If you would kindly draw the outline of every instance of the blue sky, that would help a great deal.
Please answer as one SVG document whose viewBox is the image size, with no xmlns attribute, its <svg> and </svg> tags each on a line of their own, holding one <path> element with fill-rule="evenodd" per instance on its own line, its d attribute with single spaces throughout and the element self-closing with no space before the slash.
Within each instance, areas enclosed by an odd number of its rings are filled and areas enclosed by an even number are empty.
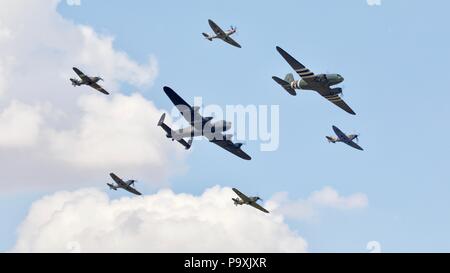
<svg viewBox="0 0 450 273">
<path fill-rule="evenodd" d="M 292 199 L 305 198 L 312 192 L 329 185 L 344 195 L 361 192 L 368 196 L 369 204 L 366 208 L 354 211 L 321 210 L 317 221 L 309 222 L 288 220 L 289 226 L 308 241 L 310 252 L 365 252 L 367 241 L 379 240 L 383 251 L 450 251 L 450 217 L 448 213 L 450 206 L 450 175 L 448 171 L 450 144 L 446 141 L 450 128 L 446 120 L 450 113 L 448 87 L 450 55 L 449 23 L 447 11 L 450 6 L 446 1 L 437 1 L 432 5 L 425 1 L 383 0 L 381 6 L 369 6 L 364 0 L 334 1 L 330 0 L 261 2 L 253 1 L 118 1 L 82 0 L 81 6 L 69 6 L 62 2 L 57 9 L 64 18 L 93 27 L 98 32 L 115 37 L 114 46 L 142 63 L 152 54 L 158 61 L 160 72 L 153 86 L 141 90 L 145 97 L 153 101 L 158 108 L 171 109 L 172 105 L 161 89 L 165 85 L 171 86 L 188 101 L 202 95 L 204 104 L 280 105 L 280 148 L 273 152 L 260 152 L 258 141 L 249 141 L 244 148 L 254 159 L 246 163 L 203 141 L 197 141 L 187 159 L 188 171 L 170 178 L 171 186 L 175 192 L 201 193 L 206 188 L 216 185 L 240 187 L 243 191 L 269 198 L 276 192 L 287 191 Z M 344 98 L 358 115 L 352 117 L 313 93 L 303 92 L 292 98 L 271 80 L 272 75 L 282 76 L 293 71 L 275 50 L 277 44 L 316 73 L 326 72 L 344 75 Z M 23 219 L 31 203 L 48 192 L 17 193 L 13 196 L 0 195 L 0 212 L 7 220 L 0 227 L 0 250 L 10 249 L 15 241 L 15 229 Z M 242 46 L 241 50 L 216 40 L 210 43 L 201 37 L 201 32 L 210 31 L 207 21 L 210 17 L 223 26 L 236 25 L 239 29 L 235 38 Z M 364 152 L 355 151 L 344 145 L 327 143 L 324 136 L 332 134 L 331 125 L 336 125 L 349 133 L 358 132 Z M 123 90 L 134 91 L 133 87 L 124 85 Z M 123 195 L 114 193 L 114 198 Z"/>
</svg>

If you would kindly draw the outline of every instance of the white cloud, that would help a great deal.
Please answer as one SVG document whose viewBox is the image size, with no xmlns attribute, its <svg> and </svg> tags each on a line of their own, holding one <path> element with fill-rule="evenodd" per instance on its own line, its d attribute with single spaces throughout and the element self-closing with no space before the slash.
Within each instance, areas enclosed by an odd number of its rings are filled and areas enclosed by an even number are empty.
<svg viewBox="0 0 450 273">
<path fill-rule="evenodd" d="M 182 150 L 181 145 L 177 145 L 167 140 L 162 130 L 156 124 L 162 113 L 156 109 L 152 102 L 147 100 L 137 93 L 130 96 L 116 95 L 111 97 L 91 95 L 83 97 L 78 101 L 83 113 L 78 125 L 74 128 L 52 132 L 50 138 L 51 149 L 59 159 L 83 167 L 110 166 L 108 167 L 123 166 L 151 166 L 163 168 L 168 164 L 168 154 L 172 154 Z"/>
<path fill-rule="evenodd" d="M 135 175 L 154 186 L 164 184 L 170 172 L 176 172 L 184 168 L 179 146 L 164 139 L 164 134 L 156 125 L 161 111 L 154 106 L 152 102 L 139 95 L 120 96 L 120 83 L 127 83 L 139 88 L 150 87 L 158 73 L 158 65 L 156 59 L 150 55 L 144 63 L 137 63 L 124 52 L 114 48 L 114 37 L 98 33 L 89 26 L 75 24 L 56 13 L 59 0 L 5 0 L 3 4 L 9 9 L 0 9 L 0 102 L 0 160 L 5 166 L 0 184 L 3 189 L 38 189 L 76 187 L 104 181 L 105 174 L 114 171 Z M 86 86 L 72 87 L 68 78 L 76 76 L 72 70 L 72 66 L 77 66 L 87 74 L 105 78 L 102 83 L 111 95 L 105 96 Z"/>
<path fill-rule="evenodd" d="M 345 210 L 362 209 L 368 206 L 368 199 L 366 195 L 362 193 L 357 193 L 346 196 L 342 196 L 334 189 L 327 186 L 320 190 L 312 193 L 305 199 L 291 200 L 286 192 L 276 193 L 268 202 L 268 208 L 269 208 L 289 218 L 304 220 L 309 220 L 317 216 L 317 210 L 323 208 Z"/>
<path fill-rule="evenodd" d="M 221 188 L 217 186 L 206 190 L 200 197 L 186 194 L 175 194 L 169 190 L 161 190 L 157 194 L 114 200 L 110 200 L 106 194 L 95 189 L 83 189 L 72 192 L 59 192 L 36 201 L 32 206 L 26 218 L 18 230 L 18 239 L 12 252 L 70 252 L 75 244 L 80 252 L 304 252 L 308 248 L 305 240 L 289 229 L 281 216 L 262 213 L 248 206 L 235 207 L 230 199 L 235 195 L 230 188 Z"/>
<path fill-rule="evenodd" d="M 0 147 L 24 147 L 31 146 L 36 143 L 40 132 L 40 128 L 42 121 L 41 109 L 37 106 L 30 106 L 17 101 L 12 101 L 8 107 L 3 110 L 0 114 Z"/>
<path fill-rule="evenodd" d="M 366 0 L 368 5 L 371 6 L 380 6 L 382 3 L 382 1 L 380 0 Z"/>
<path fill-rule="evenodd" d="M 81 0 L 66 0 L 67 5 L 72 6 L 80 6 L 81 4 Z"/>
</svg>

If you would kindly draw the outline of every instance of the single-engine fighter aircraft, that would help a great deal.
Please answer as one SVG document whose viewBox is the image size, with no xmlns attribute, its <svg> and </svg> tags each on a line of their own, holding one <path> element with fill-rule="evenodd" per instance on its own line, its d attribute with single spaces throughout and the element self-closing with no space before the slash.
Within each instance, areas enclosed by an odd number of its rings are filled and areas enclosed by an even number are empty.
<svg viewBox="0 0 450 273">
<path fill-rule="evenodd" d="M 172 130 L 169 126 L 164 123 L 165 115 L 167 114 L 163 113 L 158 123 L 158 126 L 162 127 L 162 128 L 166 133 L 167 138 L 173 138 L 172 139 L 172 141 L 176 140 L 171 136 L 178 133 L 177 132 Z M 184 146 L 186 150 L 190 149 L 193 140 L 192 136 L 187 143 L 184 139 L 177 139 L 178 142 Z"/>
<path fill-rule="evenodd" d="M 276 49 L 289 64 L 297 73 L 302 78 L 296 81 L 291 73 L 287 74 L 284 80 L 275 76 L 271 77 L 290 94 L 294 96 L 296 95 L 295 89 L 310 90 L 316 91 L 322 96 L 345 111 L 355 116 L 355 113 L 342 99 L 338 94 L 342 94 L 342 88 L 330 88 L 344 81 L 344 78 L 338 74 L 320 74 L 316 75 L 281 48 L 277 46 Z"/>
<path fill-rule="evenodd" d="M 70 82 L 71 81 L 73 86 L 87 85 L 95 89 L 100 92 L 105 93 L 103 94 L 109 95 L 109 93 L 97 83 L 104 80 L 100 77 L 91 77 L 87 76 L 81 71 L 77 68 L 73 66 L 73 69 L 78 76 L 79 76 L 81 80 L 70 78 Z"/>
<path fill-rule="evenodd" d="M 232 190 L 240 197 L 238 198 L 232 198 L 233 202 L 234 200 L 234 205 L 242 205 L 244 204 L 249 205 L 266 213 L 269 213 L 269 211 L 268 211 L 257 203 L 258 200 L 263 200 L 259 197 L 249 197 L 242 193 L 238 190 L 236 188 L 232 188 Z"/>
<path fill-rule="evenodd" d="M 233 35 L 237 31 L 236 27 L 231 26 L 230 29 L 231 30 L 223 31 L 216 23 L 209 19 L 208 22 L 213 31 L 214 31 L 215 35 L 211 35 L 206 33 L 202 33 L 203 36 L 210 41 L 217 38 L 222 40 L 236 47 L 241 48 L 241 46 L 229 36 Z"/>
<path fill-rule="evenodd" d="M 360 135 L 355 134 L 347 135 L 343 133 L 340 129 L 335 126 L 332 126 L 333 129 L 337 136 L 337 137 L 326 136 L 327 140 L 332 143 L 341 142 L 342 142 L 354 148 L 360 150 L 364 150 L 360 146 L 353 141 L 354 140 L 358 141 L 358 136 Z"/>
<path fill-rule="evenodd" d="M 136 181 L 137 180 L 132 180 L 124 181 L 116 175 L 114 173 L 110 173 L 111 178 L 116 182 L 116 185 L 108 183 L 107 184 L 111 190 L 116 190 L 119 188 L 121 188 L 129 192 L 137 195 L 141 195 L 141 193 L 139 192 L 133 187 Z"/>
<path fill-rule="evenodd" d="M 181 113 L 185 119 L 190 125 L 190 127 L 177 130 L 172 130 L 166 136 L 175 140 L 179 141 L 187 137 L 203 136 L 213 143 L 241 158 L 247 160 L 251 160 L 251 157 L 241 149 L 242 143 L 234 143 L 230 140 L 233 135 L 223 133 L 231 128 L 231 122 L 222 121 L 212 122 L 213 117 L 202 117 L 199 112 L 200 107 L 192 107 L 185 101 L 173 90 L 165 85 L 164 91 L 169 98 Z"/>
</svg>

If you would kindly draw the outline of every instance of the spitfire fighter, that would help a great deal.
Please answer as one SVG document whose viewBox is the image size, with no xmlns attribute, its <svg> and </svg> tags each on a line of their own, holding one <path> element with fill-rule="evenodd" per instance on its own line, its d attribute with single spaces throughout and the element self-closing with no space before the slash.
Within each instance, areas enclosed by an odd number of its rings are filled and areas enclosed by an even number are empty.
<svg viewBox="0 0 450 273">
<path fill-rule="evenodd" d="M 91 77 L 87 76 L 81 71 L 77 68 L 73 67 L 74 72 L 80 77 L 80 80 L 76 79 L 70 78 L 70 82 L 71 81 L 73 86 L 76 86 L 87 85 L 91 87 L 104 94 L 109 95 L 109 93 L 102 87 L 97 83 L 104 80 L 100 77 Z"/>
<path fill-rule="evenodd" d="M 214 39 L 220 39 L 236 47 L 241 48 L 241 46 L 229 36 L 233 35 L 237 31 L 236 27 L 231 26 L 230 29 L 231 30 L 223 31 L 216 23 L 209 19 L 208 22 L 212 30 L 214 31 L 215 35 L 211 35 L 206 33 L 202 33 L 202 34 L 207 40 L 211 41 Z"/>
<path fill-rule="evenodd" d="M 107 184 L 111 190 L 116 190 L 119 188 L 121 188 L 127 191 L 136 195 L 141 195 L 141 193 L 139 192 L 133 187 L 136 181 L 137 180 L 132 180 L 124 181 L 116 175 L 114 173 L 110 173 L 111 178 L 116 182 L 116 185 L 108 183 Z"/>
<path fill-rule="evenodd" d="M 358 135 L 356 134 L 347 135 L 343 133 L 340 129 L 335 126 L 332 127 L 337 136 L 337 137 L 326 136 L 327 140 L 331 143 L 342 142 L 354 148 L 360 150 L 364 150 L 360 146 L 353 141 L 354 140 L 358 141 Z"/>
<path fill-rule="evenodd" d="M 163 89 L 166 94 L 172 102 L 181 113 L 185 119 L 190 125 L 189 127 L 177 130 L 173 130 L 168 127 L 164 127 L 162 122 L 159 123 L 166 132 L 166 136 L 181 143 L 186 147 L 190 146 L 190 144 L 186 142 L 188 146 L 184 144 L 182 139 L 187 137 L 192 138 L 196 136 L 203 136 L 213 143 L 241 158 L 247 160 L 251 160 L 251 157 L 241 149 L 242 143 L 233 143 L 230 139 L 232 135 L 223 133 L 231 128 L 231 122 L 222 121 L 212 122 L 213 117 L 202 117 L 199 112 L 200 107 L 192 107 L 185 101 L 173 90 L 166 86 Z M 160 118 L 163 120 L 164 116 Z"/>
<path fill-rule="evenodd" d="M 287 74 L 284 80 L 275 76 L 271 77 L 290 94 L 294 96 L 296 95 L 296 89 L 311 90 L 318 92 L 322 96 L 348 113 L 354 115 L 356 114 L 342 99 L 339 95 L 342 94 L 342 88 L 330 88 L 344 81 L 344 78 L 338 74 L 320 74 L 316 75 L 281 48 L 277 46 L 276 49 L 289 64 L 297 73 L 302 78 L 296 81 L 291 73 Z"/>
<path fill-rule="evenodd" d="M 234 205 L 242 205 L 244 204 L 249 205 L 253 207 L 266 213 L 269 213 L 269 211 L 268 211 L 257 203 L 258 200 L 263 200 L 259 197 L 249 197 L 244 194 L 235 188 L 232 188 L 232 190 L 240 197 L 238 198 L 232 198 L 233 202 L 234 200 Z"/>
</svg>

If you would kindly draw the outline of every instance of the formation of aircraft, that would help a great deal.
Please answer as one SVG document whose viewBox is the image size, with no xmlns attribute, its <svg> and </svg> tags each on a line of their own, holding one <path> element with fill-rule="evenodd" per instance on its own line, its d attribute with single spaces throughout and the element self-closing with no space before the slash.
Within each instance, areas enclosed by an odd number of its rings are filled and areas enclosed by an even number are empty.
<svg viewBox="0 0 450 273">
<path fill-rule="evenodd" d="M 187 137 L 192 138 L 196 136 L 203 136 L 213 143 L 235 155 L 245 160 L 251 160 L 251 157 L 241 149 L 242 143 L 234 143 L 230 140 L 232 135 L 223 133 L 227 131 L 231 128 L 231 123 L 226 121 L 220 121 L 212 122 L 213 117 L 202 117 L 199 112 L 200 107 L 192 107 L 173 90 L 169 87 L 165 86 L 163 90 L 185 119 L 191 126 L 174 131 L 167 126 L 165 130 L 168 138 L 181 142 L 182 139 Z"/>
<path fill-rule="evenodd" d="M 275 76 L 271 77 L 290 94 L 294 96 L 296 95 L 296 89 L 311 90 L 318 92 L 322 96 L 348 113 L 354 115 L 356 114 L 342 99 L 339 95 L 342 94 L 342 88 L 330 88 L 344 81 L 344 78 L 338 74 L 320 74 L 316 75 L 281 48 L 277 46 L 276 49 L 281 55 L 301 78 L 300 80 L 295 80 L 292 74 L 287 74 L 284 80 Z"/>
<path fill-rule="evenodd" d="M 253 207 L 266 213 L 269 213 L 269 211 L 268 211 L 257 203 L 258 200 L 262 200 L 261 198 L 257 196 L 255 197 L 249 197 L 244 194 L 237 189 L 236 188 L 232 188 L 233 191 L 237 194 L 239 198 L 232 198 L 233 202 L 234 200 L 234 205 L 238 206 L 239 205 L 245 205 L 243 204 L 249 205 Z"/>
<path fill-rule="evenodd" d="M 333 130 L 337 136 L 338 137 L 326 136 L 327 140 L 331 143 L 341 142 L 346 144 L 354 148 L 360 150 L 364 150 L 359 145 L 354 142 L 354 140 L 358 141 L 358 136 L 357 134 L 353 134 L 347 135 L 342 132 L 338 127 L 334 126 L 332 126 Z"/>
<path fill-rule="evenodd" d="M 109 92 L 108 92 L 102 87 L 97 83 L 104 80 L 100 77 L 91 77 L 87 76 L 81 71 L 77 68 L 73 67 L 74 72 L 80 77 L 80 80 L 70 78 L 70 82 L 71 81 L 73 86 L 76 86 L 87 85 L 91 87 L 104 94 L 109 95 Z"/>
<path fill-rule="evenodd" d="M 231 128 L 231 123 L 226 121 L 220 121 L 212 122 L 213 117 L 202 117 L 199 112 L 199 107 L 190 105 L 177 94 L 174 90 L 169 87 L 165 86 L 163 90 L 185 119 L 189 123 L 189 127 L 176 130 L 171 129 L 164 121 L 167 114 L 163 113 L 157 124 L 166 133 L 166 137 L 178 142 L 187 150 L 191 148 L 194 136 L 203 136 L 211 142 L 239 157 L 246 160 L 251 160 L 251 157 L 241 149 L 242 143 L 235 143 L 231 141 L 232 135 L 224 133 Z M 309 90 L 316 91 L 322 96 L 348 113 L 355 115 L 355 112 L 341 99 L 342 89 L 334 86 L 343 82 L 344 78 L 338 74 L 315 74 L 277 45 L 276 49 L 300 77 L 300 80 L 295 80 L 292 73 L 287 74 L 284 79 L 273 76 L 273 80 L 283 87 L 288 93 L 294 96 L 297 94 L 295 90 Z M 232 26 L 229 30 L 223 31 L 213 20 L 207 20 L 215 34 L 211 35 L 206 33 L 202 33 L 204 37 L 210 41 L 214 39 L 220 39 L 236 47 L 241 48 L 240 44 L 233 40 L 230 36 L 236 33 L 236 28 Z M 69 78 L 73 86 L 87 85 L 104 94 L 109 95 L 109 93 L 97 83 L 104 80 L 100 77 L 92 77 L 85 75 L 82 71 L 75 67 L 73 69 L 80 79 Z M 261 198 L 257 196 L 253 197 L 245 195 L 236 188 L 231 188 L 239 198 L 232 198 L 234 205 L 249 205 L 265 213 L 270 212 L 257 203 Z M 358 139 L 358 135 L 354 134 L 348 135 L 344 134 L 338 127 L 332 126 L 337 137 L 325 136 L 330 143 L 342 142 L 358 150 L 364 150 L 353 141 Z M 123 189 L 136 195 L 142 194 L 134 188 L 135 180 L 124 181 L 113 173 L 109 174 L 116 184 L 106 183 L 111 190 Z M 184 138 L 189 138 L 188 142 Z"/>
<path fill-rule="evenodd" d="M 107 184 L 111 190 L 116 190 L 120 188 L 125 190 L 136 195 L 141 195 L 141 193 L 139 192 L 133 187 L 136 181 L 137 180 L 131 180 L 125 181 L 123 180 L 113 173 L 110 173 L 111 178 L 115 181 L 116 185 L 108 183 Z"/>
<path fill-rule="evenodd" d="M 208 22 L 211 28 L 214 32 L 216 34 L 212 35 L 211 35 L 207 33 L 202 33 L 202 34 L 207 40 L 211 41 L 214 39 L 220 39 L 226 42 L 227 43 L 239 48 L 241 48 L 241 45 L 239 44 L 229 36 L 233 35 L 237 31 L 236 27 L 231 26 L 229 30 L 225 31 L 224 31 L 214 22 L 210 19 L 209 18 Z"/>
</svg>

